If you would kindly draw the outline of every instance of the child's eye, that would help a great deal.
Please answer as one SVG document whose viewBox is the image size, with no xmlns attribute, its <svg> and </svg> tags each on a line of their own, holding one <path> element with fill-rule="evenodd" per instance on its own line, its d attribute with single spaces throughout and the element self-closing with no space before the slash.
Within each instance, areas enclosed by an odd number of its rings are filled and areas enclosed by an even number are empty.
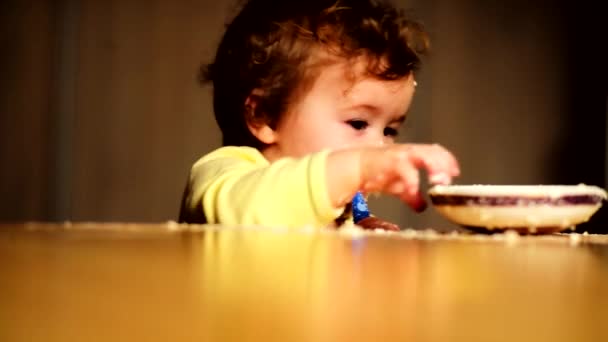
<svg viewBox="0 0 608 342">
<path fill-rule="evenodd" d="M 390 127 L 386 127 L 384 130 L 384 136 L 390 137 L 394 137 L 398 136 L 398 130 L 394 128 Z"/>
<path fill-rule="evenodd" d="M 350 120 L 346 122 L 353 128 L 356 130 L 363 130 L 369 126 L 369 125 L 366 121 L 360 120 Z"/>
</svg>

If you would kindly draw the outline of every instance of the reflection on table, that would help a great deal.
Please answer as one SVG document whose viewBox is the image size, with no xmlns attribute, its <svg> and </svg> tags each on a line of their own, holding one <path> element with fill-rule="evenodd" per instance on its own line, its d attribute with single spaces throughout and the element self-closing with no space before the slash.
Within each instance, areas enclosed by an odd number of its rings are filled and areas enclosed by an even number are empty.
<svg viewBox="0 0 608 342">
<path fill-rule="evenodd" d="M 0 225 L 0 341 L 7 341 L 305 341 L 405 340 L 414 341 L 608 341 L 608 237 L 579 234 L 544 236 L 437 234 L 432 232 L 364 233 L 358 230 L 322 231 L 312 229 L 240 228 L 205 226 L 114 224 L 40 224 Z"/>
</svg>

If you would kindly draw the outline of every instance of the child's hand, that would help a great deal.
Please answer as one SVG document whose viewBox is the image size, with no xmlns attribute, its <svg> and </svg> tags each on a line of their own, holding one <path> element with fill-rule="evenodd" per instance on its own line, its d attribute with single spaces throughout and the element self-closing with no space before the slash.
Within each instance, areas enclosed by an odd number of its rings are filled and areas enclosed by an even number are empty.
<svg viewBox="0 0 608 342">
<path fill-rule="evenodd" d="M 419 169 L 426 169 L 431 184 L 447 184 L 451 183 L 452 178 L 458 176 L 460 172 L 457 160 L 448 150 L 437 144 L 396 144 L 384 147 L 364 149 L 361 155 L 361 166 L 362 192 L 382 192 L 394 195 L 410 205 L 416 211 L 425 210 L 426 204 L 420 192 L 420 180 Z"/>
<path fill-rule="evenodd" d="M 399 226 L 391 222 L 380 219 L 376 217 L 371 216 L 358 221 L 357 225 L 365 229 L 382 229 L 392 231 L 398 231 L 400 230 Z"/>
<path fill-rule="evenodd" d="M 328 161 L 328 183 L 331 200 L 337 207 L 347 202 L 356 191 L 371 192 L 382 192 L 397 196 L 417 211 L 425 210 L 426 204 L 420 192 L 420 169 L 426 169 L 431 184 L 447 184 L 451 183 L 452 178 L 458 176 L 460 172 L 457 160 L 448 150 L 437 144 L 393 144 L 385 146 L 343 150 L 332 153 Z"/>
</svg>

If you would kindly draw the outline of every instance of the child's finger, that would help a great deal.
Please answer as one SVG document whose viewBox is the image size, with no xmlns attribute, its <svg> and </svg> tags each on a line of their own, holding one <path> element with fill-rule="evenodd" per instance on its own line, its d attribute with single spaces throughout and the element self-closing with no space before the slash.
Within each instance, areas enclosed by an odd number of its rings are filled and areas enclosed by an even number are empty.
<svg viewBox="0 0 608 342">
<path fill-rule="evenodd" d="M 402 201 L 403 201 L 409 205 L 413 210 L 417 212 L 421 212 L 425 210 L 426 208 L 426 202 L 422 196 L 419 190 L 417 189 L 414 193 L 406 192 L 402 193 L 400 197 Z"/>
<path fill-rule="evenodd" d="M 452 153 L 442 146 L 437 144 L 435 144 L 430 147 L 431 151 L 432 152 L 428 154 L 435 160 L 436 160 L 442 164 L 441 167 L 448 172 L 449 175 L 453 177 L 460 175 L 460 168 L 458 162 L 456 158 Z"/>
<path fill-rule="evenodd" d="M 447 185 L 451 184 L 452 180 L 452 178 L 449 174 L 443 173 L 438 173 L 430 174 L 429 172 L 428 179 L 429 183 L 433 185 Z"/>
<path fill-rule="evenodd" d="M 460 171 L 456 158 L 446 149 L 439 145 L 428 145 L 414 153 L 414 157 L 419 158 L 425 165 L 429 174 L 442 173 L 446 174 L 451 177 L 459 175 Z"/>
<path fill-rule="evenodd" d="M 417 146 L 404 149 L 407 157 L 414 166 L 418 168 L 422 168 L 426 169 L 429 176 L 429 182 L 436 184 L 448 184 L 451 182 L 451 178 L 459 175 L 460 173 L 459 167 L 456 158 L 448 151 L 439 145 L 419 145 Z"/>
<path fill-rule="evenodd" d="M 401 200 L 405 202 L 418 212 L 423 211 L 426 207 L 426 203 L 420 193 L 419 186 L 419 171 L 414 165 L 406 161 L 397 165 L 397 170 L 400 180 L 398 181 L 402 184 L 399 189 L 401 191 L 395 194 L 400 197 Z"/>
</svg>

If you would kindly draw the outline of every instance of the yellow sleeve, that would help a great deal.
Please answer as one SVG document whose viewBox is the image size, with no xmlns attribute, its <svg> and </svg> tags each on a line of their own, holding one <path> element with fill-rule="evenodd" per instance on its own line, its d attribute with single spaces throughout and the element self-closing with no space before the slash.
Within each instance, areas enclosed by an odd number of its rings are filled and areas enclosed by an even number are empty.
<svg viewBox="0 0 608 342">
<path fill-rule="evenodd" d="M 270 164 L 258 150 L 247 147 L 223 147 L 202 158 L 195 163 L 191 171 L 188 189 L 185 196 L 182 210 L 188 211 L 186 217 L 197 217 L 204 215 L 204 222 L 213 224 L 218 223 L 226 225 L 248 225 L 287 226 L 292 227 L 308 225 L 323 226 L 333 223 L 334 219 L 340 215 L 342 208 L 333 208 L 328 194 L 326 175 L 326 167 L 327 151 L 320 152 L 301 158 L 285 158 Z"/>
</svg>

